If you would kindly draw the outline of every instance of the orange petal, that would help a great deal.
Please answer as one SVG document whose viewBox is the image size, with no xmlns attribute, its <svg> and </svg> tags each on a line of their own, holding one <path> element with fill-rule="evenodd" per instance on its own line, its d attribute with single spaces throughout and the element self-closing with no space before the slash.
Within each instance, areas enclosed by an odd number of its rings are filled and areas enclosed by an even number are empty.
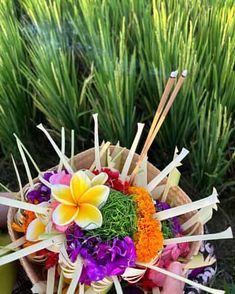
<svg viewBox="0 0 235 294">
<path fill-rule="evenodd" d="M 59 185 L 52 185 L 51 189 L 52 195 L 55 199 L 63 204 L 68 205 L 77 205 L 74 202 L 70 189 L 70 187 L 65 185 L 57 184 Z"/>
<path fill-rule="evenodd" d="M 82 171 L 78 171 L 78 172 L 74 174 L 72 178 L 70 183 L 70 187 L 72 194 L 73 200 L 74 198 L 75 203 L 78 203 L 78 201 L 81 195 L 85 193 L 90 187 L 91 186 L 91 182 L 89 178 L 86 174 L 86 173 Z"/>
<path fill-rule="evenodd" d="M 38 241 L 38 237 L 42 234 L 45 233 L 45 225 L 38 219 L 34 219 L 29 225 L 26 232 L 26 240 L 31 241 Z"/>
<path fill-rule="evenodd" d="M 79 211 L 79 207 L 61 204 L 58 206 L 57 206 L 52 215 L 53 222 L 57 225 L 66 225 L 72 222 L 76 217 Z"/>
<path fill-rule="evenodd" d="M 79 212 L 76 218 L 75 219 L 76 224 L 82 228 L 86 229 L 87 230 L 95 229 L 102 226 L 102 215 L 98 208 L 95 207 L 95 206 L 88 204 L 81 204 L 79 208 Z"/>
<path fill-rule="evenodd" d="M 102 185 L 98 185 L 91 188 L 80 197 L 79 202 L 80 204 L 87 203 L 97 207 L 102 207 L 100 206 L 104 205 L 107 200 L 109 194 L 110 188 L 106 186 Z"/>
<path fill-rule="evenodd" d="M 108 179 L 108 175 L 106 173 L 102 172 L 101 173 L 97 175 L 92 179 L 91 184 L 92 186 L 99 185 L 104 185 Z"/>
</svg>

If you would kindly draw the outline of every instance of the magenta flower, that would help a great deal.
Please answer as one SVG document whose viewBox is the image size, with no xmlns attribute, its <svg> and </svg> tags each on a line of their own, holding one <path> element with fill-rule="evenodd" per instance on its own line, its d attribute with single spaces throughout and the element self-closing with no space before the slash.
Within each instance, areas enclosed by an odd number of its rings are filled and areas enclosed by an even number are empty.
<svg viewBox="0 0 235 294">
<path fill-rule="evenodd" d="M 98 237 L 89 237 L 85 236 L 81 229 L 75 224 L 69 227 L 66 232 L 67 246 L 67 251 L 70 258 L 72 262 L 75 262 L 78 255 L 80 255 L 83 259 L 84 265 L 80 280 L 81 283 L 89 284 L 94 281 L 98 281 L 102 279 L 107 276 L 120 275 L 124 272 L 127 267 L 131 266 L 135 266 L 136 257 L 136 253 L 134 243 L 132 239 L 128 236 L 123 239 L 116 238 L 111 241 L 103 241 Z"/>
</svg>

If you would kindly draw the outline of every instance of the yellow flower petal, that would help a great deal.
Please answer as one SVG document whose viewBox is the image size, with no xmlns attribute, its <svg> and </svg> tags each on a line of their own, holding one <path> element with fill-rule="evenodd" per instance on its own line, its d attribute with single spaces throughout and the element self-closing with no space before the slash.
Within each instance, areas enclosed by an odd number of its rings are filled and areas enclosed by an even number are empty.
<svg viewBox="0 0 235 294">
<path fill-rule="evenodd" d="M 87 230 L 95 229 L 102 226 L 102 215 L 98 208 L 95 207 L 95 206 L 88 204 L 81 204 L 79 208 L 79 212 L 76 218 L 75 219 L 76 224 L 82 228 L 86 229 Z"/>
<path fill-rule="evenodd" d="M 58 225 L 66 225 L 72 222 L 76 217 L 79 211 L 79 209 L 77 206 L 73 206 L 61 204 L 58 206 L 57 206 L 52 215 L 53 222 Z"/>
<path fill-rule="evenodd" d="M 107 200 L 109 193 L 110 190 L 109 187 L 102 185 L 98 185 L 91 188 L 80 197 L 79 202 L 80 204 L 87 203 L 97 207 L 102 207 L 100 206 L 104 205 Z"/>
<path fill-rule="evenodd" d="M 92 186 L 99 185 L 104 185 L 108 179 L 108 175 L 106 173 L 102 172 L 101 173 L 97 175 L 92 179 L 91 184 Z"/>
<path fill-rule="evenodd" d="M 70 187 L 65 185 L 57 184 L 59 185 L 52 185 L 51 189 L 52 195 L 55 199 L 63 204 L 68 205 L 77 205 L 74 202 L 70 189 Z"/>
<path fill-rule="evenodd" d="M 34 219 L 29 225 L 26 232 L 26 240 L 29 241 L 38 241 L 38 237 L 43 233 L 45 232 L 45 228 L 46 228 L 44 224 L 38 219 Z"/>
<path fill-rule="evenodd" d="M 91 182 L 88 176 L 82 171 L 78 171 L 78 172 L 74 174 L 72 178 L 70 183 L 70 187 L 72 194 L 73 200 L 74 198 L 75 203 L 78 203 L 80 196 L 86 192 L 90 187 L 91 186 Z"/>
</svg>

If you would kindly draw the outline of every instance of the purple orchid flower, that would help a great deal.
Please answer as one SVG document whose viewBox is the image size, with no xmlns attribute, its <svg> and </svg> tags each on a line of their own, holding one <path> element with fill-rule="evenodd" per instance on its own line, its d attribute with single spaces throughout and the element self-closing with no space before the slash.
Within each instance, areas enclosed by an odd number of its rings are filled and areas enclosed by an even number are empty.
<svg viewBox="0 0 235 294">
<path fill-rule="evenodd" d="M 27 198 L 30 202 L 38 204 L 39 203 L 46 202 L 50 200 L 51 196 L 51 189 L 43 184 L 40 184 L 36 189 L 30 190 L 27 194 Z M 50 177 L 55 173 L 53 172 L 46 172 L 45 174 L 44 172 L 43 178 L 47 181 L 49 181 Z"/>
<path fill-rule="evenodd" d="M 127 267 L 131 266 L 135 266 L 136 257 L 136 253 L 134 243 L 132 239 L 127 236 L 123 239 L 115 238 L 114 240 L 106 241 L 102 241 L 100 237 L 91 237 L 85 236 L 81 229 L 75 224 L 74 224 L 66 230 L 67 247 L 67 251 L 70 258 L 72 262 L 75 262 L 78 255 L 80 255 L 83 259 L 84 265 L 80 279 L 81 283 L 89 284 L 93 281 L 98 281 L 102 279 L 107 276 L 120 275 L 124 272 Z"/>
</svg>

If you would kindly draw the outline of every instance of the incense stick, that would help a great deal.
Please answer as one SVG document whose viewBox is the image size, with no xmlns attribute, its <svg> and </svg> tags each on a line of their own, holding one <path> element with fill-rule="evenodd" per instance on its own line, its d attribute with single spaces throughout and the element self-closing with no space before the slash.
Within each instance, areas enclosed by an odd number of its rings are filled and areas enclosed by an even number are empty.
<svg viewBox="0 0 235 294">
<path fill-rule="evenodd" d="M 181 88 L 187 74 L 187 70 L 184 70 L 175 87 L 172 93 L 164 110 L 163 109 L 167 100 L 167 96 L 163 95 L 168 93 L 169 89 L 169 83 L 166 85 L 167 91 L 164 91 L 162 98 L 161 98 L 159 106 L 150 129 L 149 134 L 144 145 L 144 147 L 140 155 L 140 157 L 136 165 L 136 166 L 131 175 L 130 182 L 132 183 L 136 174 L 137 174 L 138 170 L 143 159 L 147 154 L 148 151 L 154 140 L 164 121 L 176 97 L 180 89 Z M 160 111 L 160 115 L 158 111 L 158 109 Z"/>
<path fill-rule="evenodd" d="M 146 143 L 146 147 L 143 153 L 146 155 L 153 141 L 161 127 L 176 97 L 180 89 L 181 88 L 187 73 L 188 72 L 184 71 L 178 81 L 175 88 L 172 93 L 168 102 L 160 118 L 159 119 L 157 124 L 154 130 L 148 143 L 147 145 Z"/>
<path fill-rule="evenodd" d="M 178 73 L 178 71 L 175 71 L 171 73 L 164 91 L 157 109 L 152 123 L 146 140 L 143 148 L 142 151 L 146 148 L 147 143 L 151 137 L 159 118 L 161 114 L 168 97 L 176 78 Z"/>
<path fill-rule="evenodd" d="M 164 91 L 157 109 L 155 113 L 155 115 L 149 131 L 148 134 L 147 138 L 144 145 L 139 158 L 140 163 L 137 162 L 137 164 L 133 172 L 132 173 L 130 181 L 133 182 L 135 176 L 139 168 L 142 161 L 145 156 L 144 155 L 146 149 L 149 141 L 150 141 L 155 128 L 161 115 L 168 97 L 176 78 L 178 73 L 178 71 L 174 71 L 173 73 L 172 71 L 168 80 Z"/>
</svg>

